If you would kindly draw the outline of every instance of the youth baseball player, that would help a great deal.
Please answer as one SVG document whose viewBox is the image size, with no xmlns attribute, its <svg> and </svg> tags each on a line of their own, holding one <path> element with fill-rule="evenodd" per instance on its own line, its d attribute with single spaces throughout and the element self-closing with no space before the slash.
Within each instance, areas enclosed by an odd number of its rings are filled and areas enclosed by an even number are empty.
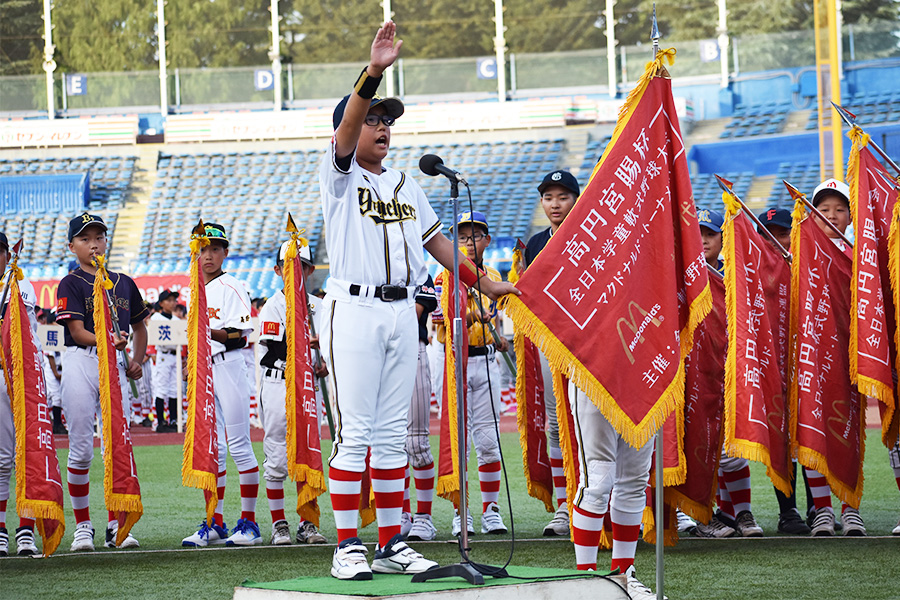
<svg viewBox="0 0 900 600">
<path fill-rule="evenodd" d="M 554 486 L 557 509 L 552 518 L 543 531 L 543 536 L 570 536 L 570 529 L 566 482 L 562 451 L 560 447 L 556 403 L 552 383 L 552 371 L 544 354 L 540 353 L 541 366 L 544 389 L 545 412 L 547 417 L 548 455 Z M 530 265 L 547 244 L 574 206 L 580 193 L 580 187 L 576 178 L 566 170 L 554 170 L 544 176 L 541 183 L 537 188 L 540 195 L 540 203 L 550 223 L 549 227 L 531 237 L 526 246 L 524 254 L 526 266 Z"/>
<path fill-rule="evenodd" d="M 291 533 L 284 509 L 284 483 L 288 476 L 286 437 L 287 426 L 285 373 L 287 349 L 286 330 L 286 300 L 283 290 L 278 290 L 263 306 L 259 314 L 260 331 L 259 342 L 261 346 L 260 366 L 261 374 L 259 393 L 262 424 L 264 431 L 263 448 L 265 453 L 264 472 L 268 502 L 273 524 L 271 541 L 272 545 L 287 545 L 291 543 Z M 296 538 L 298 543 L 313 544 L 325 544 L 327 540 L 311 521 L 302 521 L 297 529 Z M 305 279 L 314 269 L 308 245 L 298 249 Z M 276 259 L 275 271 L 279 277 L 283 277 L 284 258 L 289 242 L 285 242 L 279 250 Z M 320 303 L 320 299 L 308 294 L 309 304 Z M 297 483 L 299 493 L 301 483 Z"/>
<path fill-rule="evenodd" d="M 12 471 L 15 464 L 16 448 L 15 429 L 11 404 L 6 385 L 6 378 L 0 373 L 0 438 L 0 556 L 7 556 L 9 551 L 9 540 L 6 524 L 6 515 Z M 19 524 L 15 534 L 16 553 L 21 556 L 31 555 L 39 553 L 34 538 L 34 519 L 20 517 Z M 32 330 L 36 341 L 37 323 L 35 312 L 35 294 L 32 284 L 26 278 L 18 282 L 21 295 L 27 311 Z M 0 274 L 4 273 L 11 257 L 7 236 L 0 231 Z M 6 304 L 0 308 L 0 315 L 6 315 Z M 37 351 L 42 351 L 38 342 Z"/>
<path fill-rule="evenodd" d="M 99 216 L 84 213 L 69 222 L 68 232 L 69 248 L 76 256 L 79 266 L 63 278 L 58 287 L 57 320 L 64 325 L 64 342 L 66 349 L 61 384 L 61 396 L 69 433 L 69 451 L 67 465 L 67 481 L 76 523 L 71 552 L 94 551 L 94 532 L 89 513 L 89 470 L 93 456 L 94 421 L 99 414 L 99 378 L 93 315 L 93 288 L 96 269 L 91 262 L 95 256 L 107 253 L 107 227 Z M 109 292 L 115 307 L 121 332 L 116 338 L 116 350 L 122 350 L 126 347 L 129 327 L 134 331 L 134 351 L 126 366 L 119 361 L 119 380 L 122 390 L 123 414 L 129 415 L 131 391 L 126 377 L 140 380 L 147 339 L 144 318 L 147 312 L 144 302 L 133 280 L 123 274 L 110 272 L 109 277 L 114 285 Z M 110 512 L 106 535 L 106 547 L 114 547 L 119 523 L 115 514 Z M 127 548 L 140 546 L 130 533 L 119 547 Z"/>
<path fill-rule="evenodd" d="M 181 382 L 177 380 L 176 344 L 156 344 L 156 361 L 152 369 L 152 388 L 155 395 L 155 405 L 157 420 L 156 432 L 160 433 L 177 431 L 177 387 Z M 180 293 L 166 289 L 160 293 L 158 301 L 160 309 L 151 316 L 151 321 L 169 323 L 173 320 L 173 314 Z M 167 401 L 168 402 L 169 418 L 167 421 L 164 415 Z"/>
<path fill-rule="evenodd" d="M 485 534 L 503 534 L 508 533 L 498 507 L 502 470 L 499 439 L 496 424 L 499 420 L 501 396 L 501 375 L 495 352 L 508 350 L 508 341 L 501 337 L 499 346 L 495 346 L 487 325 L 491 322 L 498 324 L 496 303 L 483 296 L 476 301 L 473 296 L 479 292 L 473 289 L 469 293 L 467 312 L 468 317 L 467 408 L 468 436 L 475 448 L 482 502 L 481 532 Z M 501 281 L 500 272 L 483 264 L 483 254 L 491 239 L 485 214 L 476 211 L 460 213 L 458 221 L 458 239 L 466 248 L 468 257 L 494 281 Z M 442 343 L 446 340 L 446 326 L 442 312 L 438 308 L 433 315 L 438 341 Z M 461 534 L 461 518 L 457 507 L 451 530 L 452 536 Z M 442 272 L 436 280 L 436 292 L 438 296 L 444 284 Z M 467 531 L 474 533 L 471 513 L 467 513 Z"/>
<path fill-rule="evenodd" d="M 43 353 L 42 364 L 46 386 L 48 406 L 51 408 L 53 420 L 53 434 L 67 435 L 67 431 L 62 421 L 62 403 L 60 393 L 61 367 L 61 353 L 46 349 Z M 38 325 L 45 325 L 55 323 L 57 315 L 48 309 L 35 309 Z"/>
<path fill-rule="evenodd" d="M 205 287 L 212 340 L 211 345 L 213 384 L 215 396 L 219 470 L 217 487 L 218 499 L 212 528 L 203 522 L 198 531 L 182 541 L 184 547 L 201 547 L 223 543 L 230 546 L 259 545 L 262 541 L 255 512 L 259 483 L 259 467 L 250 441 L 249 416 L 250 392 L 246 364 L 241 349 L 247 344 L 247 338 L 253 331 L 250 313 L 250 297 L 237 279 L 221 270 L 228 253 L 229 243 L 224 226 L 214 223 L 206 223 L 205 228 L 210 244 L 201 250 L 200 267 Z M 224 520 L 223 511 L 226 476 L 225 466 L 229 449 L 239 472 L 241 516 L 229 537 Z"/>
<path fill-rule="evenodd" d="M 417 331 L 413 297 L 416 288 L 426 280 L 423 246 L 444 266 L 452 265 L 455 247 L 439 230 L 441 225 L 420 186 L 400 172 L 383 166 L 390 144 L 392 123 L 404 113 L 401 100 L 374 96 L 384 70 L 396 61 L 402 42 L 394 43 L 395 25 L 390 20 L 379 29 L 372 44 L 369 62 L 349 94 L 336 106 L 333 117 L 335 134 L 319 168 L 319 183 L 331 272 L 325 295 L 321 345 L 327 357 L 336 410 L 336 438 L 330 460 L 329 482 L 339 544 L 334 554 L 331 572 L 337 579 L 370 579 L 373 571 L 391 573 L 421 572 L 436 566 L 406 545 L 399 533 L 407 457 L 405 447 L 408 412 L 415 379 L 417 344 Z M 370 447 L 372 484 L 375 495 L 379 540 L 371 570 L 366 559 L 366 549 L 357 536 L 360 483 Z M 516 291 L 512 285 L 492 282 L 460 255 L 464 283 L 474 285 L 480 276 L 482 290 L 493 298 Z"/>
<path fill-rule="evenodd" d="M 429 358 L 427 352 L 429 314 L 439 306 L 432 277 L 428 275 L 426 282 L 415 294 L 415 306 L 418 325 L 418 348 L 416 378 L 408 418 L 406 447 L 416 488 L 417 503 L 415 516 L 411 513 L 409 467 L 405 479 L 404 504 L 401 522 L 401 533 L 410 541 L 429 541 L 435 538 L 437 532 L 432 520 L 432 505 L 435 488 L 435 467 L 429 438 L 431 412 L 430 407 L 432 392 Z"/>
</svg>

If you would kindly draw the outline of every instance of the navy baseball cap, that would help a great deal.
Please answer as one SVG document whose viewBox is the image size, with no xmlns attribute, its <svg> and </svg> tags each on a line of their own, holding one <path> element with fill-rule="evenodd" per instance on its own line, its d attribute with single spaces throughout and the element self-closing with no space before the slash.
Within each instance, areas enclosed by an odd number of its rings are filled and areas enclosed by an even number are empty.
<svg viewBox="0 0 900 600">
<path fill-rule="evenodd" d="M 555 170 L 545 175 L 541 183 L 537 188 L 540 194 L 543 194 L 546 188 L 555 185 L 559 185 L 572 192 L 577 198 L 580 194 L 580 187 L 576 178 L 570 172 L 563 170 Z"/>
<path fill-rule="evenodd" d="M 108 227 L 100 216 L 90 214 L 86 212 L 70 220 L 68 227 L 68 241 L 70 242 L 85 229 L 90 226 L 97 226 L 103 229 L 104 233 L 108 231 Z"/>
<path fill-rule="evenodd" d="M 721 233 L 724 222 L 724 218 L 722 214 L 714 210 L 706 209 L 702 209 L 697 212 L 697 216 L 700 227 L 705 227 L 716 233 Z"/>
<path fill-rule="evenodd" d="M 792 226 L 792 219 L 790 211 L 783 209 L 773 207 L 768 209 L 759 215 L 759 219 L 763 226 L 768 226 L 770 225 L 779 226 L 790 230 Z"/>
<path fill-rule="evenodd" d="M 224 226 L 216 223 L 204 223 L 205 235 L 211 241 L 220 241 L 227 249 L 229 243 Z"/>
<path fill-rule="evenodd" d="M 472 212 L 464 212 L 459 215 L 457 222 L 457 224 L 462 225 L 470 224 L 471 225 L 477 225 L 483 227 L 485 233 L 489 233 L 489 226 L 485 214 L 478 211 Z M 451 225 L 451 232 L 453 227 L 452 225 Z"/>
<path fill-rule="evenodd" d="M 1 246 L 8 250 L 9 248 L 8 238 L 4 232 L 0 232 L 0 246 Z"/>
<path fill-rule="evenodd" d="M 404 104 L 400 99 L 392 97 L 383 98 L 376 95 L 371 101 L 369 109 L 378 105 L 382 105 L 385 110 L 385 114 L 396 119 L 403 115 L 405 110 Z M 334 130 L 337 130 L 341 122 L 350 95 L 348 93 L 338 104 L 334 109 L 333 118 L 333 124 Z"/>
<path fill-rule="evenodd" d="M 166 289 L 162 291 L 159 295 L 158 302 L 161 302 L 170 298 L 173 298 L 177 300 L 179 296 L 179 292 Z"/>
</svg>

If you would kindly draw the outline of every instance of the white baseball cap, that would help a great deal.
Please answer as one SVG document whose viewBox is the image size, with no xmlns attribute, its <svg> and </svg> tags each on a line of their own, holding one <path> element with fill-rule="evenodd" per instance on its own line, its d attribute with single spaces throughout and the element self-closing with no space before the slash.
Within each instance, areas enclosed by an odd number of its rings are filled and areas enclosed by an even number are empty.
<svg viewBox="0 0 900 600">
<path fill-rule="evenodd" d="M 815 189 L 813 193 L 813 205 L 817 207 L 819 203 L 826 195 L 839 195 L 849 204 L 849 200 L 850 188 L 847 184 L 833 178 L 829 178 L 819 184 Z"/>
<path fill-rule="evenodd" d="M 307 265 L 315 267 L 312 261 L 309 246 L 307 245 L 298 248 L 299 259 Z M 278 256 L 278 263 L 283 263 L 290 241 L 285 241 L 280 248 Z"/>
</svg>

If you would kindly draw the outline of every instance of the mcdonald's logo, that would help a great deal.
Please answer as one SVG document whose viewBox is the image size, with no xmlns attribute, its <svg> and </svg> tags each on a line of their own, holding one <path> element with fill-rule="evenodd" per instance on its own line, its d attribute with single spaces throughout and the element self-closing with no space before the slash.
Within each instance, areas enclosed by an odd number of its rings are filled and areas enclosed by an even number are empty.
<svg viewBox="0 0 900 600">
<path fill-rule="evenodd" d="M 36 291 L 38 299 L 38 306 L 45 307 L 52 307 L 57 305 L 57 291 L 59 282 L 37 282 L 36 287 L 40 287 Z"/>
</svg>

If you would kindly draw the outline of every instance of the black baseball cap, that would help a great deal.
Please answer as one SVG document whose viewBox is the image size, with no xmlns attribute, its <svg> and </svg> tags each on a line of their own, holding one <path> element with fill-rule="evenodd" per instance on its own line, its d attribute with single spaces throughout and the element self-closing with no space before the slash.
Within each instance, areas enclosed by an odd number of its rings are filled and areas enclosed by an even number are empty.
<svg viewBox="0 0 900 600">
<path fill-rule="evenodd" d="M 84 231 L 88 226 L 97 226 L 103 229 L 104 233 L 108 231 L 108 227 L 100 216 L 90 214 L 85 212 L 80 215 L 70 220 L 68 227 L 68 241 L 72 242 L 75 237 Z"/>
<path fill-rule="evenodd" d="M 555 170 L 545 175 L 541 183 L 537 188 L 540 194 L 543 194 L 546 188 L 554 185 L 558 185 L 563 187 L 574 193 L 576 200 L 580 193 L 580 188 L 577 180 L 570 172 L 563 170 Z"/>
<path fill-rule="evenodd" d="M 7 250 L 9 249 L 9 245 L 7 236 L 4 232 L 0 232 L 0 246 L 1 246 Z"/>
<path fill-rule="evenodd" d="M 205 236 L 209 238 L 210 242 L 217 241 L 223 244 L 225 248 L 229 247 L 229 243 L 224 226 L 220 224 L 208 222 L 204 224 L 205 232 Z"/>
<path fill-rule="evenodd" d="M 162 291 L 159 295 L 158 302 L 161 302 L 170 298 L 174 298 L 177 300 L 179 296 L 179 292 L 166 289 Z"/>
<path fill-rule="evenodd" d="M 759 215 L 759 220 L 763 226 L 770 226 L 768 225 L 779 226 L 790 230 L 792 226 L 792 219 L 790 211 L 781 208 L 771 207 Z"/>
<path fill-rule="evenodd" d="M 400 99 L 392 97 L 383 98 L 376 95 L 371 101 L 369 109 L 375 106 L 379 105 L 383 106 L 387 115 L 396 119 L 403 115 L 405 110 L 404 104 Z M 348 93 L 338 104 L 334 109 L 333 118 L 333 124 L 334 130 L 337 130 L 342 120 L 347 103 L 350 96 Z"/>
</svg>

